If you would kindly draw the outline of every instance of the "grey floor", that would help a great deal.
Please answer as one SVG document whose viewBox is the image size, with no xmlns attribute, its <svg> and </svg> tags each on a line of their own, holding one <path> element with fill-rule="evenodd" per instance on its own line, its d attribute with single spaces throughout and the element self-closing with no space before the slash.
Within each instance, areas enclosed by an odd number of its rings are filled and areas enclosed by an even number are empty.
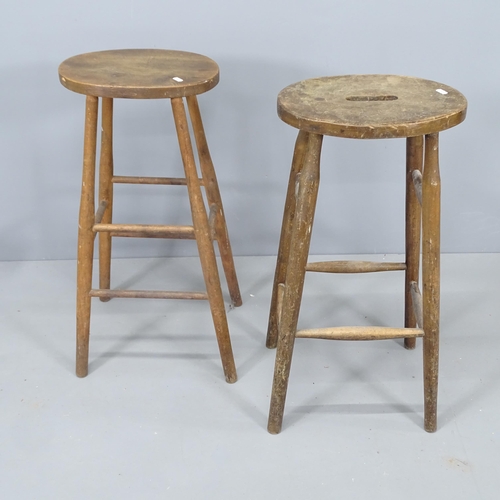
<svg viewBox="0 0 500 500">
<path fill-rule="evenodd" d="M 437 499 L 498 499 L 500 486 L 500 255 L 442 255 L 442 338 L 438 433 L 428 434 L 423 430 L 422 361 L 420 340 L 415 352 L 403 349 L 400 341 L 342 342 L 299 339 L 296 344 L 282 434 L 274 437 L 265 432 L 275 353 L 264 346 L 268 309 L 275 259 L 267 257 L 237 258 L 237 267 L 245 305 L 228 313 L 239 379 L 233 386 L 224 382 L 207 302 L 114 299 L 106 304 L 94 299 L 89 377 L 80 380 L 74 376 L 74 262 L 0 262 L 0 495 L 2 499 L 168 499 L 328 499 L 332 498 Z M 402 273 L 380 273 L 360 276 L 307 275 L 300 327 L 352 324 L 402 325 Z M 114 286 L 203 289 L 197 259 L 139 259 L 114 261 Z"/>
</svg>

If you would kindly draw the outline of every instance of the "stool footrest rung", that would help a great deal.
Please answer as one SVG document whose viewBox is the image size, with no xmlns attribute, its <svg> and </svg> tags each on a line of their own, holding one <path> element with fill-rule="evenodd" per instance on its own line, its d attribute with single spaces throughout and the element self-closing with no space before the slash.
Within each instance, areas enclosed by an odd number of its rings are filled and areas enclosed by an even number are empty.
<svg viewBox="0 0 500 500">
<path fill-rule="evenodd" d="M 131 184 L 154 185 L 187 185 L 187 180 L 184 178 L 162 177 L 152 177 L 130 176 L 112 176 L 112 183 L 123 184 Z M 200 185 L 203 185 L 203 179 L 199 178 Z"/>
<path fill-rule="evenodd" d="M 92 289 L 89 293 L 91 297 L 108 298 L 136 298 L 159 299 L 178 299 L 201 300 L 208 300 L 208 296 L 206 292 L 163 291 L 145 290 L 124 290 Z"/>
<path fill-rule="evenodd" d="M 335 340 L 383 340 L 400 338 L 423 337 L 424 331 L 419 328 L 398 328 L 367 326 L 360 326 L 348 327 L 344 326 L 342 327 L 337 327 L 310 329 L 300 330 L 296 332 L 296 338 L 309 338 Z"/>
<path fill-rule="evenodd" d="M 94 224 L 93 229 L 94 232 L 107 232 L 111 233 L 111 236 L 122 237 L 156 238 L 185 239 L 195 239 L 194 226 L 184 226 L 174 225 L 176 226 L 158 225 L 128 224 L 101 224 Z"/>
<path fill-rule="evenodd" d="M 325 262 L 318 262 L 308 263 L 306 266 L 306 271 L 314 272 L 337 273 L 362 273 L 390 271 L 406 270 L 406 263 L 381 262 L 361 261 L 327 261 Z"/>
</svg>

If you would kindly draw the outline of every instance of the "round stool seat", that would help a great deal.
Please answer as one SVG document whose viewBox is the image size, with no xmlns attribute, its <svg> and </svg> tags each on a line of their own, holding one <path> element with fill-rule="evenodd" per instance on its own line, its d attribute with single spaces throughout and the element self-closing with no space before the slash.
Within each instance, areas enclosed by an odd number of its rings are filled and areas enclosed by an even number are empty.
<svg viewBox="0 0 500 500">
<path fill-rule="evenodd" d="M 288 86 L 278 94 L 278 114 L 283 121 L 296 128 L 317 134 L 362 139 L 412 137 L 435 133 L 456 126 L 466 118 L 467 100 L 460 92 L 444 84 L 419 78 L 390 75 L 347 75 L 349 76 L 325 77 L 305 80 Z"/>
<path fill-rule="evenodd" d="M 203 93 L 215 87 L 219 80 L 219 69 L 217 63 L 211 59 L 202 55 L 188 52 L 156 49 L 126 49 L 95 52 L 78 55 L 65 60 L 59 67 L 59 75 L 62 85 L 75 92 L 98 97 L 151 99 L 184 97 Z"/>
</svg>

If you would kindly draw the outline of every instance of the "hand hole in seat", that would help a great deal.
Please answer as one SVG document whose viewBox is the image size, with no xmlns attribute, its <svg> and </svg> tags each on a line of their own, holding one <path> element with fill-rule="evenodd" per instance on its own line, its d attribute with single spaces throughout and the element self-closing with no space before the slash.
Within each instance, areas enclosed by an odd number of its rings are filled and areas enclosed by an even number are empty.
<svg viewBox="0 0 500 500">
<path fill-rule="evenodd" d="M 391 101 L 396 100 L 399 98 L 397 96 L 393 95 L 372 95 L 368 96 L 350 96 L 346 97 L 346 100 L 353 101 Z"/>
</svg>

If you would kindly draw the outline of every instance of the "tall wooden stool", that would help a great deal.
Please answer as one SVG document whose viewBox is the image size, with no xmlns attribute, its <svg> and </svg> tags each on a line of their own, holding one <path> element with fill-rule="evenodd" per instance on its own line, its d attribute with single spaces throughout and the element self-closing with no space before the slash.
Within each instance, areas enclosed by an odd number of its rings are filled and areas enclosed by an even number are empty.
<svg viewBox="0 0 500 500">
<path fill-rule="evenodd" d="M 76 375 L 83 378 L 88 372 L 88 364 L 91 297 L 99 297 L 103 302 L 117 297 L 209 300 L 226 381 L 232 383 L 237 379 L 213 242 L 217 241 L 232 302 L 236 307 L 242 304 L 217 180 L 209 152 L 196 96 L 215 87 L 219 80 L 219 68 L 213 60 L 201 55 L 187 52 L 148 49 L 144 50 L 115 50 L 83 54 L 68 59 L 59 66 L 60 82 L 69 90 L 86 95 L 83 177 L 79 220 L 77 282 L 77 336 Z M 150 99 L 170 99 L 186 178 L 150 177 L 128 177 L 114 175 L 112 143 L 113 127 L 113 98 Z M 150 291 L 140 290 L 114 290 L 110 288 L 111 237 L 196 239 L 207 292 Z M 192 226 L 112 224 L 113 187 L 115 183 L 169 185 L 187 185 L 193 222 Z M 99 96 L 102 102 L 102 128 L 97 211 L 94 202 L 95 188 L 96 137 Z M 95 236 L 99 232 L 99 269 L 100 285 L 98 289 L 92 288 L 92 271 Z M 199 159 L 200 178 L 193 152 L 184 102 L 186 98 Z M 203 199 L 201 186 L 205 188 L 208 210 Z"/>
<path fill-rule="evenodd" d="M 320 78 L 302 81 L 285 88 L 278 96 L 278 114 L 283 121 L 299 130 L 293 158 L 284 213 L 271 305 L 267 342 L 269 348 L 277 347 L 276 360 L 268 426 L 269 432 L 275 434 L 281 431 L 286 394 L 295 338 L 308 338 L 346 340 L 370 340 L 404 338 L 406 348 L 415 348 L 415 337 L 423 337 L 425 412 L 425 431 L 432 432 L 436 430 L 438 367 L 440 278 L 440 180 L 438 161 L 438 132 L 460 124 L 465 118 L 467 101 L 461 93 L 443 84 L 416 78 L 385 75 L 358 75 Z M 388 263 L 345 261 L 307 263 L 319 181 L 321 147 L 324 135 L 360 139 L 406 138 L 407 146 L 406 165 L 406 260 L 402 263 Z M 339 327 L 296 330 L 305 276 L 305 272 L 350 273 L 388 271 L 404 270 L 406 274 L 405 287 L 405 328 L 365 327 Z M 422 224 L 422 296 L 419 287 L 420 234 Z"/>
</svg>

